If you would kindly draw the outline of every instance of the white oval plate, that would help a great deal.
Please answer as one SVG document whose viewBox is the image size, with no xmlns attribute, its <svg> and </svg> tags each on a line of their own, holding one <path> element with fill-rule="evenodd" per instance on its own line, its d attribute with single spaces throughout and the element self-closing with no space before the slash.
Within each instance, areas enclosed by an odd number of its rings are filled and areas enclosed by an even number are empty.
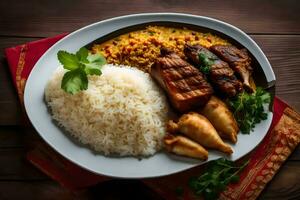
<svg viewBox="0 0 300 200">
<path fill-rule="evenodd" d="M 173 13 L 147 13 L 124 16 L 101 21 L 85 27 L 70 34 L 51 47 L 38 61 L 32 71 L 29 77 L 25 88 L 24 99 L 26 111 L 30 120 L 37 131 L 48 144 L 67 159 L 88 170 L 95 173 L 114 177 L 127 178 L 138 178 L 155 177 L 167 175 L 188 169 L 204 163 L 200 161 L 191 159 L 186 159 L 170 155 L 164 152 L 158 153 L 151 157 L 140 160 L 132 157 L 117 158 L 105 157 L 100 154 L 95 154 L 87 148 L 79 145 L 62 132 L 60 128 L 53 123 L 51 116 L 44 101 L 44 90 L 47 82 L 53 72 L 59 65 L 57 58 L 57 51 L 64 50 L 71 52 L 75 52 L 80 48 L 97 39 L 119 29 L 139 24 L 159 21 L 185 23 L 205 27 L 218 31 L 233 38 L 249 50 L 258 61 L 262 67 L 268 83 L 273 83 L 276 79 L 269 62 L 266 57 L 258 46 L 252 39 L 239 29 L 226 23 L 210 18 L 192 15 Z M 249 152 L 260 143 L 266 134 L 270 126 L 273 115 L 270 111 L 266 120 L 257 125 L 252 133 L 248 135 L 239 134 L 237 144 L 233 145 L 234 153 L 227 159 L 236 160 Z M 211 150 L 208 161 L 224 156 L 223 154 Z"/>
</svg>

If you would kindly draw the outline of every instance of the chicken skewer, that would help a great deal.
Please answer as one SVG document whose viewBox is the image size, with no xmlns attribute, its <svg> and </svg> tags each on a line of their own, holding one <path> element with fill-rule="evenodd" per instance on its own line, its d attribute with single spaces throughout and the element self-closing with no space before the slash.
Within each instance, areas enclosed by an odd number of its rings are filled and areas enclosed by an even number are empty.
<svg viewBox="0 0 300 200">
<path fill-rule="evenodd" d="M 233 152 L 232 148 L 229 145 L 224 143 L 211 123 L 203 116 L 197 113 L 191 112 L 190 113 L 182 115 L 177 123 L 170 121 L 168 128 L 170 132 L 179 132 L 187 136 L 195 141 L 201 145 L 205 147 L 214 149 L 218 150 L 227 154 L 232 154 Z"/>
<path fill-rule="evenodd" d="M 217 89 L 221 92 L 225 94 L 230 97 L 234 96 L 242 90 L 242 84 L 236 77 L 233 70 L 229 66 L 227 63 L 221 60 L 214 54 L 204 47 L 200 45 L 195 45 L 193 46 L 189 45 L 185 45 L 184 52 L 187 57 L 196 65 L 199 66 L 206 71 L 210 80 Z"/>
<path fill-rule="evenodd" d="M 186 156 L 203 160 L 207 160 L 208 158 L 208 151 L 204 149 L 201 145 L 185 137 L 177 135 L 178 136 L 170 135 L 172 134 L 167 134 L 164 138 L 164 142 L 166 150 L 173 153 L 180 155 Z"/>
<path fill-rule="evenodd" d="M 251 59 L 248 54 L 246 49 L 239 49 L 234 46 L 230 45 L 215 45 L 209 48 L 214 53 L 219 57 L 228 63 L 231 68 L 238 74 L 243 81 L 243 84 L 246 89 L 252 92 L 255 90 L 251 87 L 250 81 L 250 78 L 253 70 L 251 66 Z"/>
</svg>

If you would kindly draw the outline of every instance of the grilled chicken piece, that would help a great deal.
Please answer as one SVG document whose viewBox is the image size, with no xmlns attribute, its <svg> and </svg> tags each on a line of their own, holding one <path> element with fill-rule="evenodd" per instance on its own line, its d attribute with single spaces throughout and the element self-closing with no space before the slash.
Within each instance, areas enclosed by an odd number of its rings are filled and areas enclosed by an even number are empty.
<svg viewBox="0 0 300 200">
<path fill-rule="evenodd" d="M 195 142 L 185 137 L 177 135 L 178 136 L 170 135 L 172 134 L 167 134 L 164 138 L 164 144 L 167 151 L 172 152 L 176 154 L 186 156 L 203 160 L 207 160 L 208 156 L 208 151 L 203 148 L 202 146 Z"/>
<path fill-rule="evenodd" d="M 205 147 L 214 149 L 218 150 L 227 154 L 232 154 L 233 152 L 232 148 L 227 144 L 222 141 L 222 140 L 213 126 L 209 121 L 208 119 L 198 113 L 190 112 L 190 113 L 182 115 L 179 120 L 177 124 L 177 131 L 187 136 L 192 139 L 196 142 Z M 174 122 L 173 126 L 176 123 Z"/>
<path fill-rule="evenodd" d="M 224 102 L 214 96 L 212 96 L 206 105 L 201 109 L 200 113 L 206 117 L 212 124 L 217 131 L 221 138 L 227 139 L 234 143 L 238 142 L 237 141 L 237 134 L 239 130 L 237 123 L 231 112 Z"/>
<path fill-rule="evenodd" d="M 223 60 L 229 63 L 230 67 L 239 75 L 243 82 L 244 87 L 248 90 L 252 92 L 254 90 L 251 86 L 250 82 L 250 78 L 253 70 L 251 66 L 251 59 L 248 54 L 246 49 L 239 49 L 234 46 L 230 45 L 215 45 L 211 47 L 210 46 L 210 50 Z"/>
<path fill-rule="evenodd" d="M 209 68 L 208 76 L 210 80 L 217 89 L 221 92 L 225 94 L 230 97 L 234 96 L 239 92 L 242 90 L 242 83 L 238 80 L 234 74 L 234 72 L 229 66 L 227 63 L 221 60 L 207 49 L 205 47 L 198 45 L 190 46 L 192 45 L 186 45 L 184 49 L 184 52 L 187 57 L 195 64 L 199 66 L 203 66 L 204 65 Z"/>
<path fill-rule="evenodd" d="M 151 68 L 151 76 L 155 78 L 158 83 L 165 89 L 174 108 L 181 112 L 185 112 L 190 110 L 196 107 L 204 105 L 208 101 L 212 94 L 213 90 L 210 84 L 206 80 L 203 74 L 198 70 L 187 62 L 182 59 L 175 53 L 166 49 L 162 48 L 161 51 L 162 57 L 158 58 Z"/>
</svg>

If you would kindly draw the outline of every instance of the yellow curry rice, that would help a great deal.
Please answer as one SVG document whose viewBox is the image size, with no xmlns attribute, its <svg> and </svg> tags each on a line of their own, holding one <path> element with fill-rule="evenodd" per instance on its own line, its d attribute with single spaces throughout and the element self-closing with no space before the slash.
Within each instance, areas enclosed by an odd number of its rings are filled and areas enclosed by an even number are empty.
<svg viewBox="0 0 300 200">
<path fill-rule="evenodd" d="M 141 30 L 140 30 L 121 35 L 116 38 L 112 39 L 101 44 L 97 44 L 93 45 L 92 50 L 93 53 L 99 53 L 103 54 L 106 58 L 108 63 L 117 64 L 121 64 L 136 67 L 146 72 L 149 72 L 151 65 L 160 54 L 160 48 L 163 47 L 169 48 L 175 51 L 179 55 L 184 58 L 183 49 L 185 44 L 188 43 L 193 45 L 198 44 L 208 47 L 212 45 L 219 44 L 228 44 L 228 42 L 221 38 L 210 33 L 204 33 L 191 30 L 184 28 L 182 29 L 169 27 L 159 26 L 150 26 L 146 28 Z"/>
</svg>

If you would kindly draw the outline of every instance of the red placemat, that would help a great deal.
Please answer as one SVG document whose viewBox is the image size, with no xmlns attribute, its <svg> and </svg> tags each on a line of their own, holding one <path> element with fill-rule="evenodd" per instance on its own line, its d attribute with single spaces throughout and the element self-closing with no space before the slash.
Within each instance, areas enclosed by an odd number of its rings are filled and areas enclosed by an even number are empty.
<svg viewBox="0 0 300 200">
<path fill-rule="evenodd" d="M 280 168 L 283 163 L 300 142 L 300 115 L 290 108 L 286 103 L 275 97 L 274 104 L 274 118 L 270 129 L 263 141 L 256 149 L 245 157 L 251 161 L 241 174 L 239 183 L 230 185 L 220 196 L 221 199 L 256 199 L 266 185 Z M 67 160 L 54 151 L 45 143 L 41 141 L 31 150 L 27 154 L 27 159 L 34 165 L 42 171 L 65 187 L 74 191 L 86 188 L 102 181 L 108 180 L 108 177 L 96 175 L 81 168 Z M 55 37 L 44 39 L 5 49 L 7 59 L 14 84 L 18 93 L 21 104 L 23 104 L 23 97 L 24 87 L 28 76 L 34 65 L 44 52 L 56 42 L 67 34 L 63 34 Z M 187 187 L 189 178 L 200 174 L 203 167 L 195 167 L 195 168 L 176 174 L 158 178 L 147 179 L 142 181 L 159 193 L 167 199 L 173 199 L 177 198 L 186 199 L 195 199 L 195 197 Z M 182 186 L 183 192 L 183 196 L 179 197 L 175 195 L 175 189 Z"/>
</svg>

